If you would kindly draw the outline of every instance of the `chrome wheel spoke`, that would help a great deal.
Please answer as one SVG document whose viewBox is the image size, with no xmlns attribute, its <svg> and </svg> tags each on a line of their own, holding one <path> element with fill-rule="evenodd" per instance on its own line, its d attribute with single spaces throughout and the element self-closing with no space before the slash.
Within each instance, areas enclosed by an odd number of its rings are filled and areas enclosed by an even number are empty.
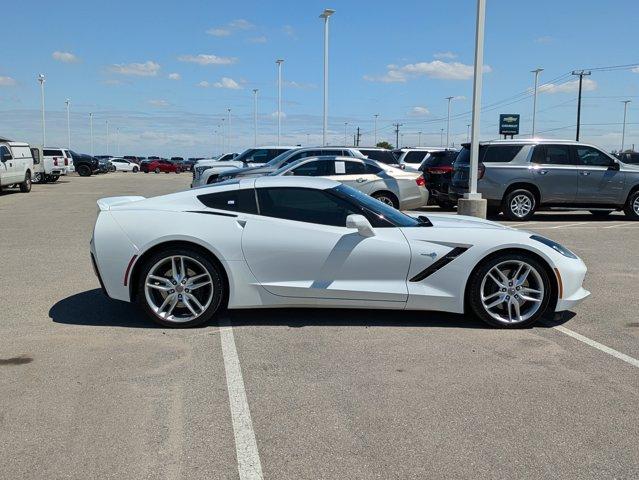
<svg viewBox="0 0 639 480">
<path fill-rule="evenodd" d="M 202 312 L 205 308 L 195 296 L 191 294 L 186 294 L 186 299 L 187 297 L 188 301 L 194 303 L 197 308 Z"/>
<path fill-rule="evenodd" d="M 540 303 L 541 301 L 541 299 L 532 297 L 525 295 L 520 295 L 519 297 L 523 300 L 532 302 L 536 303 Z"/>
<path fill-rule="evenodd" d="M 197 283 L 199 284 L 195 284 L 188 286 L 189 290 L 194 290 L 200 288 L 204 286 L 210 285 L 213 283 L 209 280 L 206 280 L 208 281 Z"/>
<path fill-rule="evenodd" d="M 204 273 L 202 274 L 193 276 L 187 279 L 186 286 L 189 287 L 200 280 L 204 279 L 205 278 L 209 278 L 209 277 L 208 273 Z"/>
<path fill-rule="evenodd" d="M 155 284 L 151 283 L 147 283 L 146 285 L 147 287 L 161 291 L 167 292 L 171 290 L 172 286 L 160 285 Z"/>
<path fill-rule="evenodd" d="M 158 306 L 157 312 L 160 313 L 173 301 L 175 296 L 173 295 L 168 295 L 163 302 L 159 308 Z"/>
<path fill-rule="evenodd" d="M 520 306 L 519 302 L 515 299 L 512 303 L 514 308 L 515 313 L 518 321 L 521 321 L 522 319 L 520 310 Z"/>
<path fill-rule="evenodd" d="M 504 303 L 505 297 L 501 296 L 500 298 L 489 304 L 485 305 L 486 309 L 490 309 L 493 308 L 498 305 Z"/>
<path fill-rule="evenodd" d="M 192 306 L 188 296 L 184 296 L 182 299 L 182 303 L 187 307 L 194 316 L 198 316 L 199 314 Z"/>
</svg>

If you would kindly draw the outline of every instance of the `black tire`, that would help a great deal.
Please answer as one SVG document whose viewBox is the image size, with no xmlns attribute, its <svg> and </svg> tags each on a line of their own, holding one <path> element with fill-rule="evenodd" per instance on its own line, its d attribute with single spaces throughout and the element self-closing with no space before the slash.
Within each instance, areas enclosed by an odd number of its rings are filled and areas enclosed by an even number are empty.
<svg viewBox="0 0 639 480">
<path fill-rule="evenodd" d="M 614 210 L 591 210 L 590 213 L 597 218 L 605 218 L 609 216 L 613 211 Z"/>
<path fill-rule="evenodd" d="M 447 211 L 452 211 L 457 206 L 452 202 L 440 200 L 436 200 L 435 202 L 440 209 Z"/>
<path fill-rule="evenodd" d="M 503 202 L 502 209 L 503 213 L 509 220 L 522 221 L 529 221 L 533 216 L 537 207 L 537 200 L 534 194 L 525 188 L 514 190 L 506 195 Z M 519 199 L 525 202 L 524 198 L 530 203 L 530 207 L 522 212 L 521 210 L 517 210 L 516 206 L 512 203 Z"/>
<path fill-rule="evenodd" d="M 50 176 L 49 180 L 54 183 L 55 182 L 59 180 L 60 176 L 58 175 L 54 175 Z"/>
<path fill-rule="evenodd" d="M 545 315 L 552 303 L 552 297 L 556 295 L 555 290 L 552 285 L 546 268 L 539 260 L 529 255 L 517 253 L 507 253 L 495 255 L 482 262 L 473 272 L 468 280 L 467 295 L 466 300 L 472 311 L 479 319 L 492 326 L 502 328 L 524 328 L 532 325 Z M 529 318 L 520 322 L 510 323 L 498 320 L 489 313 L 482 303 L 482 295 L 481 288 L 483 280 L 491 269 L 497 265 L 510 261 L 522 261 L 533 267 L 538 272 L 544 287 L 544 294 L 539 307 L 535 313 Z"/>
<path fill-rule="evenodd" d="M 383 191 L 381 192 L 377 192 L 371 195 L 372 197 L 389 205 L 396 209 L 399 209 L 399 202 L 396 196 L 390 192 Z"/>
<path fill-rule="evenodd" d="M 91 176 L 91 170 L 89 166 L 85 165 L 81 165 L 76 168 L 78 175 L 83 177 L 87 177 Z"/>
<path fill-rule="evenodd" d="M 46 183 L 46 179 L 47 177 L 44 173 L 40 172 L 35 172 L 33 176 L 32 181 L 33 183 L 42 184 Z"/>
<path fill-rule="evenodd" d="M 176 169 L 176 174 L 180 174 L 181 173 L 181 169 L 179 168 Z"/>
<path fill-rule="evenodd" d="M 170 247 L 163 250 L 158 251 L 145 260 L 138 275 L 138 282 L 136 286 L 136 302 L 139 306 L 151 320 L 164 327 L 177 328 L 184 328 L 202 325 L 210 321 L 223 307 L 223 303 L 226 298 L 225 285 L 222 274 L 217 266 L 206 256 L 199 250 L 186 247 Z M 211 277 L 213 290 L 213 297 L 207 309 L 195 319 L 185 322 L 166 321 L 155 313 L 148 303 L 145 294 L 145 288 L 146 278 L 152 267 L 162 260 L 176 255 L 190 257 L 200 263 L 207 271 Z"/>
<path fill-rule="evenodd" d="M 132 169 L 133 174 L 134 173 L 138 173 L 139 170 L 138 167 L 134 166 Z"/>
<path fill-rule="evenodd" d="M 629 195 L 628 199 L 624 208 L 624 212 L 627 217 L 632 220 L 639 220 L 639 189 Z"/>
<path fill-rule="evenodd" d="M 28 170 L 25 175 L 25 178 L 23 182 L 19 184 L 20 191 L 24 193 L 28 193 L 31 191 L 32 183 L 31 178 L 31 174 Z"/>
<path fill-rule="evenodd" d="M 160 172 L 160 168 L 158 167 L 156 167 L 154 171 L 154 173 L 159 174 Z"/>
</svg>

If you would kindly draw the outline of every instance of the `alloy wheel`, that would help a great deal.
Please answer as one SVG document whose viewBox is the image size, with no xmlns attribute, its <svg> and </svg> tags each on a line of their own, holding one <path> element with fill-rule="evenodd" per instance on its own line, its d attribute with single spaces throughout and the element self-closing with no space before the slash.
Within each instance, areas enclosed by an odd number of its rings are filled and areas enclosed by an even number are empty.
<svg viewBox="0 0 639 480">
<path fill-rule="evenodd" d="M 639 216 L 639 196 L 636 196 L 633 203 L 633 209 L 636 215 Z"/>
<path fill-rule="evenodd" d="M 533 202 L 531 198 L 526 195 L 520 194 L 513 197 L 510 203 L 510 208 L 514 215 L 518 217 L 523 218 L 530 214 L 533 208 Z"/>
<path fill-rule="evenodd" d="M 527 262 L 519 260 L 507 260 L 496 265 L 487 272 L 481 282 L 480 291 L 482 304 L 486 312 L 493 318 L 501 323 L 515 324 L 524 322 L 533 316 L 540 308 L 544 299 L 545 291 L 543 280 L 539 272 Z"/>
<path fill-rule="evenodd" d="M 150 269 L 145 280 L 144 290 L 147 303 L 153 312 L 161 319 L 167 322 L 178 323 L 190 322 L 201 316 L 208 308 L 213 300 L 215 291 L 211 275 L 200 262 L 191 257 L 183 255 L 176 255 L 162 258 Z"/>
</svg>

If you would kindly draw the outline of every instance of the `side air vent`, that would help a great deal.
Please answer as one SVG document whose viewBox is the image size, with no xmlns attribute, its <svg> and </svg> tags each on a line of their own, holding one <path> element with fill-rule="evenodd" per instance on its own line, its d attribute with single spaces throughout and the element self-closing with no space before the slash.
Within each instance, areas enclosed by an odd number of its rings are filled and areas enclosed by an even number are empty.
<svg viewBox="0 0 639 480">
<path fill-rule="evenodd" d="M 416 275 L 409 280 L 411 282 L 419 282 L 423 280 L 448 264 L 463 253 L 468 250 L 469 247 L 455 247 L 448 253 L 444 256 Z"/>
</svg>

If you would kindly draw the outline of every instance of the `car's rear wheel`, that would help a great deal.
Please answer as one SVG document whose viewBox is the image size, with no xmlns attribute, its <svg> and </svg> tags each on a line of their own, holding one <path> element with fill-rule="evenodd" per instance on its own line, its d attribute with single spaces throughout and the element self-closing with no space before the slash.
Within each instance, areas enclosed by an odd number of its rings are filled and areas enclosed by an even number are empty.
<svg viewBox="0 0 639 480">
<path fill-rule="evenodd" d="M 24 180 L 20 185 L 20 191 L 24 193 L 27 193 L 31 191 L 32 182 L 31 179 L 31 173 L 27 171 L 25 175 L 25 179 Z"/>
<path fill-rule="evenodd" d="M 181 169 L 179 168 L 176 169 L 176 174 L 177 174 L 181 173 Z"/>
<path fill-rule="evenodd" d="M 156 167 L 154 171 L 156 174 L 159 174 L 161 170 L 160 169 L 159 167 Z"/>
<path fill-rule="evenodd" d="M 633 220 L 639 220 L 639 190 L 638 190 L 629 195 L 628 199 L 624 208 L 624 212 L 626 216 Z"/>
<path fill-rule="evenodd" d="M 91 169 L 86 165 L 81 165 L 76 168 L 78 175 L 79 175 L 83 177 L 87 177 L 91 175 Z"/>
<path fill-rule="evenodd" d="M 377 192 L 372 195 L 372 197 L 384 203 L 397 209 L 399 209 L 399 202 L 396 196 L 389 192 Z"/>
<path fill-rule="evenodd" d="M 502 209 L 506 217 L 511 220 L 527 221 L 534 215 L 536 208 L 536 198 L 533 193 L 526 189 L 516 189 L 509 193 L 504 200 Z"/>
<path fill-rule="evenodd" d="M 38 183 L 38 184 L 42 183 L 46 183 L 46 175 L 41 172 L 35 172 L 32 179 L 33 183 Z"/>
<path fill-rule="evenodd" d="M 183 248 L 169 248 L 153 255 L 144 263 L 139 279 L 136 301 L 150 318 L 160 325 L 168 327 L 191 327 L 207 323 L 220 308 L 225 295 L 222 274 L 208 258 L 195 249 Z"/>
<path fill-rule="evenodd" d="M 132 172 L 135 173 L 137 173 L 139 171 L 138 167 L 133 166 L 135 167 L 132 168 Z"/>
<path fill-rule="evenodd" d="M 484 262 L 474 271 L 469 280 L 468 302 L 474 312 L 480 319 L 493 326 L 508 328 L 521 328 L 531 325 L 544 315 L 549 306 L 553 291 L 547 271 L 541 263 L 532 256 L 516 253 L 506 253 L 492 257 Z"/>
<path fill-rule="evenodd" d="M 53 176 L 49 176 L 51 177 L 49 178 L 51 182 L 55 182 L 58 181 L 60 176 L 58 175 L 51 175 Z"/>
</svg>

